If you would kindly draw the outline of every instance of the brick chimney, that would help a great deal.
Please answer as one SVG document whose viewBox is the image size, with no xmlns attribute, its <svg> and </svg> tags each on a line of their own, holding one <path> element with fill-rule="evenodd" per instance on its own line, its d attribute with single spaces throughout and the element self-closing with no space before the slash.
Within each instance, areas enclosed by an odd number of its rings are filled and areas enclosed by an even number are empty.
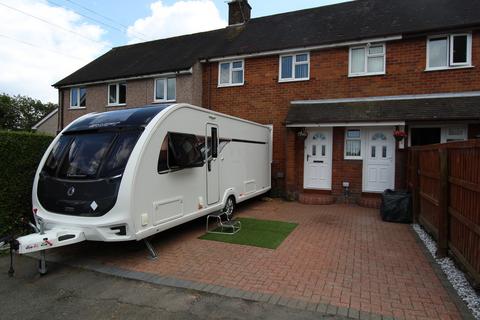
<svg viewBox="0 0 480 320">
<path fill-rule="evenodd" d="M 251 16 L 251 9 L 252 9 L 248 2 L 248 0 L 232 0 L 228 3 L 229 7 L 229 26 L 233 25 L 240 24 L 244 23 L 250 20 Z"/>
</svg>

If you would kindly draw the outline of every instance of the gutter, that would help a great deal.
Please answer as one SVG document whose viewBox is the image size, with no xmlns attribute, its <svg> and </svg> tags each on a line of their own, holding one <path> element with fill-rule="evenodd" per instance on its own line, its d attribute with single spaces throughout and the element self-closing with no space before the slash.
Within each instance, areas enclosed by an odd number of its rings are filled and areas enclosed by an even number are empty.
<svg viewBox="0 0 480 320">
<path fill-rule="evenodd" d="M 175 72 L 171 72 L 154 74 L 139 76 L 128 77 L 103 80 L 88 82 L 79 83 L 68 85 L 58 86 L 52 85 L 53 87 L 58 89 L 75 87 L 91 85 L 108 83 L 135 80 L 150 78 L 164 77 L 168 76 L 179 75 L 193 74 L 193 69 L 191 66 L 189 69 L 181 70 Z"/>
<path fill-rule="evenodd" d="M 395 36 L 385 37 L 365 39 L 354 41 L 343 42 L 332 44 L 320 45 L 314 46 L 300 47 L 289 49 L 277 50 L 261 52 L 249 54 L 237 55 L 205 59 L 200 60 L 201 63 L 212 62 L 217 62 L 229 60 L 242 59 L 275 55 L 279 55 L 283 54 L 294 53 L 304 51 L 311 51 L 334 48 L 344 47 L 349 46 L 353 46 L 368 43 L 372 43 L 392 41 L 400 40 L 403 38 L 402 35 L 397 35 Z"/>
</svg>

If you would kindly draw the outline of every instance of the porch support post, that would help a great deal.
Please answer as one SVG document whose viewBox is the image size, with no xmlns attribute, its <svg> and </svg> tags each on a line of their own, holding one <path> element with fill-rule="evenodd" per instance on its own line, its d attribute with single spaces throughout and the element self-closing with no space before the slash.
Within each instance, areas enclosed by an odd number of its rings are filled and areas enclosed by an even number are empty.
<svg viewBox="0 0 480 320">
<path fill-rule="evenodd" d="M 446 257 L 448 253 L 449 222 L 449 186 L 448 180 L 449 176 L 448 167 L 448 152 L 446 148 L 442 147 L 439 149 L 440 167 L 440 177 L 439 212 L 438 241 L 438 247 L 436 255 L 438 258 Z"/>
</svg>

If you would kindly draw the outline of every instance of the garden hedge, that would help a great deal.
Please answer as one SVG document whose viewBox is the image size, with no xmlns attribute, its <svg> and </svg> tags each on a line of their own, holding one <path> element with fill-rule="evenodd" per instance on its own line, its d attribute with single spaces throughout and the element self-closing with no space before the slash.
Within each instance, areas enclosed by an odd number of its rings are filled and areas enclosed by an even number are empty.
<svg viewBox="0 0 480 320">
<path fill-rule="evenodd" d="M 23 132 L 0 131 L 0 236 L 8 234 L 17 234 L 26 230 L 21 222 L 22 217 L 32 220 L 32 206 L 31 201 L 33 180 L 38 165 L 45 151 L 53 139 L 53 136 Z"/>
</svg>

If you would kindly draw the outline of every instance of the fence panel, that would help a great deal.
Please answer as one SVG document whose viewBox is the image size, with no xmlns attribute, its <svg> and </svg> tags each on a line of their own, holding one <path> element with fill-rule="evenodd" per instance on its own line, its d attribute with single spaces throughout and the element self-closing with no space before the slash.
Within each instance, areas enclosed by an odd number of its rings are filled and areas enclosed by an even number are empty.
<svg viewBox="0 0 480 320">
<path fill-rule="evenodd" d="M 446 248 L 480 285 L 480 140 L 471 140 L 471 141 L 411 148 L 408 159 L 408 186 L 412 189 L 414 200 L 417 195 L 419 204 L 414 209 L 418 222 L 431 234 L 435 237 L 439 244 L 439 253 L 443 243 L 446 254 Z"/>
</svg>

